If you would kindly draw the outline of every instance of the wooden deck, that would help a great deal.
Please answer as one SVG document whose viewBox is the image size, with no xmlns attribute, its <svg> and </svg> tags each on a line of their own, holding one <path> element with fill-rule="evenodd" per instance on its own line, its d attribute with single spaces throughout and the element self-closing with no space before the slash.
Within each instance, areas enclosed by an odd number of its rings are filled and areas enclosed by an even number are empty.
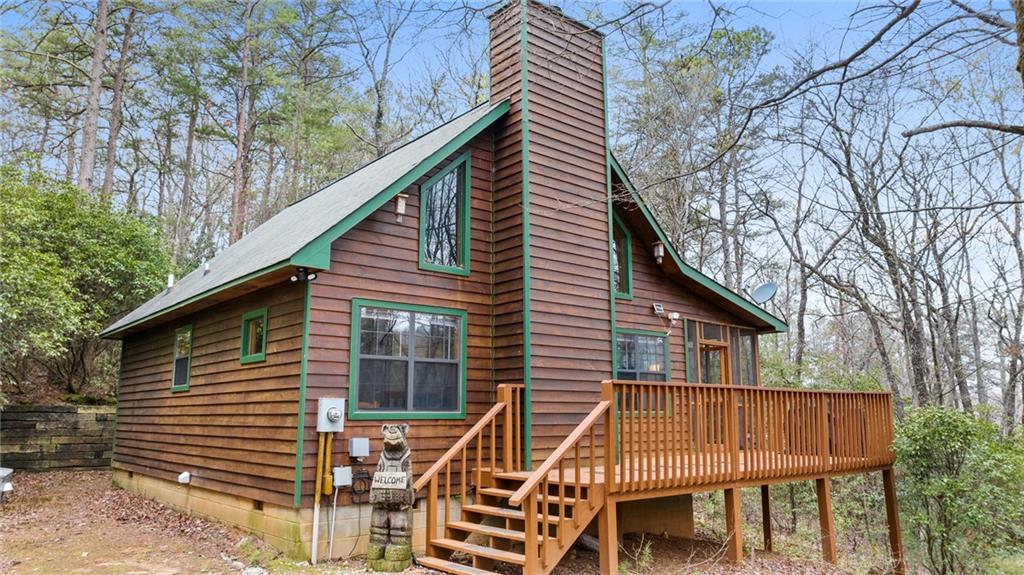
<svg viewBox="0 0 1024 575">
<path fill-rule="evenodd" d="M 714 490 L 722 486 L 748 483 L 755 485 L 790 482 L 819 477 L 821 473 L 814 471 L 820 460 L 815 456 L 778 453 L 766 454 L 768 467 L 775 479 L 767 481 L 751 477 L 745 463 L 741 459 L 737 471 L 739 481 L 733 479 L 730 459 L 727 453 L 710 453 L 706 461 L 698 461 L 696 457 L 690 460 L 684 457 L 682 462 L 670 464 L 638 458 L 629 463 L 616 464 L 614 474 L 617 478 L 632 469 L 638 470 L 630 489 L 624 493 L 635 492 L 644 493 L 643 498 L 663 496 L 653 492 L 687 485 L 693 489 L 675 490 L 681 493 Z M 867 472 L 886 468 L 890 465 L 878 465 L 866 458 L 830 457 L 829 467 L 849 470 L 829 473 L 830 476 Z M 579 484 L 606 484 L 606 469 L 601 463 L 593 467 L 581 467 L 578 474 Z M 556 485 L 562 483 L 568 485 L 577 483 L 577 471 L 570 465 L 561 478 L 557 470 L 550 471 L 547 476 L 549 483 Z M 494 469 L 504 477 L 526 480 L 533 474 L 529 471 L 518 471 L 505 473 Z M 685 482 L 668 481 L 668 477 L 686 478 Z M 492 470 L 485 467 L 483 471 L 489 474 Z"/>
<path fill-rule="evenodd" d="M 902 574 L 902 558 L 893 476 L 891 396 L 886 393 L 776 389 L 679 383 L 604 381 L 601 400 L 553 452 L 531 470 L 524 468 L 522 417 L 524 407 L 522 386 L 499 385 L 498 403 L 415 484 L 417 491 L 427 487 L 427 565 L 453 573 L 487 573 L 494 560 L 521 566 L 525 575 L 549 573 L 593 519 L 598 520 L 602 574 L 617 572 L 617 502 L 664 497 L 713 490 L 725 491 L 727 558 L 738 562 L 743 556 L 740 487 L 761 487 L 763 513 L 768 513 L 768 484 L 814 479 L 818 496 L 823 558 L 836 561 L 830 478 L 838 475 L 882 471 L 895 571 Z M 456 534 L 486 533 L 492 547 L 484 547 L 451 538 Z M 449 500 L 475 492 L 477 501 L 455 514 Z M 448 560 L 454 550 L 474 557 L 472 572 Z M 436 528 L 440 514 L 445 527 L 441 537 Z M 508 551 L 510 541 L 522 548 L 522 553 Z M 489 524 L 496 519 L 506 524 L 497 530 Z M 765 542 L 770 547 L 770 531 L 765 531 Z"/>
</svg>

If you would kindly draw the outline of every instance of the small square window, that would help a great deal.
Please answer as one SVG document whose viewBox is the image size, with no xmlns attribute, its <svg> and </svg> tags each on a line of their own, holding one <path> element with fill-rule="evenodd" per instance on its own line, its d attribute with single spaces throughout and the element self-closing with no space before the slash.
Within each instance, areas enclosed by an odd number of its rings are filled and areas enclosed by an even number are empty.
<svg viewBox="0 0 1024 575">
<path fill-rule="evenodd" d="M 241 340 L 241 360 L 242 364 L 264 361 L 266 356 L 267 322 L 267 308 L 256 309 L 243 315 Z"/>
</svg>

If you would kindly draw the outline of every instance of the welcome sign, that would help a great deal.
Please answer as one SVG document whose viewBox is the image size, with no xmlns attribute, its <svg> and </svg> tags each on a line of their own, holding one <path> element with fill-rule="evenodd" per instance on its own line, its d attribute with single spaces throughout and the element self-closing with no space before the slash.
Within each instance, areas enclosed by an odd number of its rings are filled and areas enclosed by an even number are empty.
<svg viewBox="0 0 1024 575">
<path fill-rule="evenodd" d="M 379 471 L 374 474 L 372 482 L 371 489 L 406 489 L 408 486 L 408 474 L 405 472 L 397 472 Z"/>
</svg>

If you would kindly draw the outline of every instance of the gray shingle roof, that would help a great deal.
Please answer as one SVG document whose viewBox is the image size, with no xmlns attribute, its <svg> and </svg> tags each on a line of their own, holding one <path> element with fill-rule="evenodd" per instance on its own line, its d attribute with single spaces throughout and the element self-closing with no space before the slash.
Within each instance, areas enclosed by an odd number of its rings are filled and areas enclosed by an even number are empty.
<svg viewBox="0 0 1024 575">
<path fill-rule="evenodd" d="M 486 127 L 507 110 L 507 100 L 498 103 L 481 105 L 355 171 L 312 195 L 291 205 L 215 256 L 209 263 L 210 271 L 205 274 L 198 268 L 182 278 L 171 290 L 165 290 L 102 331 L 101 336 L 110 336 L 169 311 L 194 302 L 229 285 L 239 283 L 283 265 L 304 265 L 309 259 L 308 254 L 299 262 L 295 258 L 317 242 L 330 241 L 366 215 L 364 207 L 386 201 Z M 349 220 L 347 227 L 340 224 Z"/>
</svg>

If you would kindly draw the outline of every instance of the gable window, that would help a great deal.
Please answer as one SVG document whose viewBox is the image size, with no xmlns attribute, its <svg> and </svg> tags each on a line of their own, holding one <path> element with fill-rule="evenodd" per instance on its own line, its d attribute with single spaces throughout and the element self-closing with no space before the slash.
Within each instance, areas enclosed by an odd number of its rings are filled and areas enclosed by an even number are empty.
<svg viewBox="0 0 1024 575">
<path fill-rule="evenodd" d="M 422 269 L 465 275 L 469 275 L 469 163 L 470 155 L 468 151 L 431 178 L 420 187 L 420 214 L 419 223 L 420 247 L 419 262 Z"/>
<path fill-rule="evenodd" d="M 635 381 L 669 381 L 669 360 L 668 339 L 665 334 L 638 330 L 631 330 L 619 329 L 616 336 L 617 354 L 616 379 Z"/>
<path fill-rule="evenodd" d="M 179 328 L 175 331 L 174 340 L 172 376 L 171 392 L 186 391 L 189 389 L 192 346 L 192 325 L 187 325 Z"/>
<path fill-rule="evenodd" d="M 613 235 L 612 240 L 613 262 L 613 277 L 615 294 L 616 298 L 632 299 L 631 250 L 631 239 L 627 230 L 617 216 L 613 216 Z"/>
<path fill-rule="evenodd" d="M 244 313 L 242 320 L 241 347 L 241 355 L 240 360 L 242 364 L 264 361 L 266 356 L 267 328 L 267 307 Z"/>
<path fill-rule="evenodd" d="M 460 310 L 353 299 L 353 341 L 350 374 L 352 397 L 350 401 L 352 418 L 360 419 L 415 418 L 462 418 L 465 413 L 466 311 Z"/>
</svg>

